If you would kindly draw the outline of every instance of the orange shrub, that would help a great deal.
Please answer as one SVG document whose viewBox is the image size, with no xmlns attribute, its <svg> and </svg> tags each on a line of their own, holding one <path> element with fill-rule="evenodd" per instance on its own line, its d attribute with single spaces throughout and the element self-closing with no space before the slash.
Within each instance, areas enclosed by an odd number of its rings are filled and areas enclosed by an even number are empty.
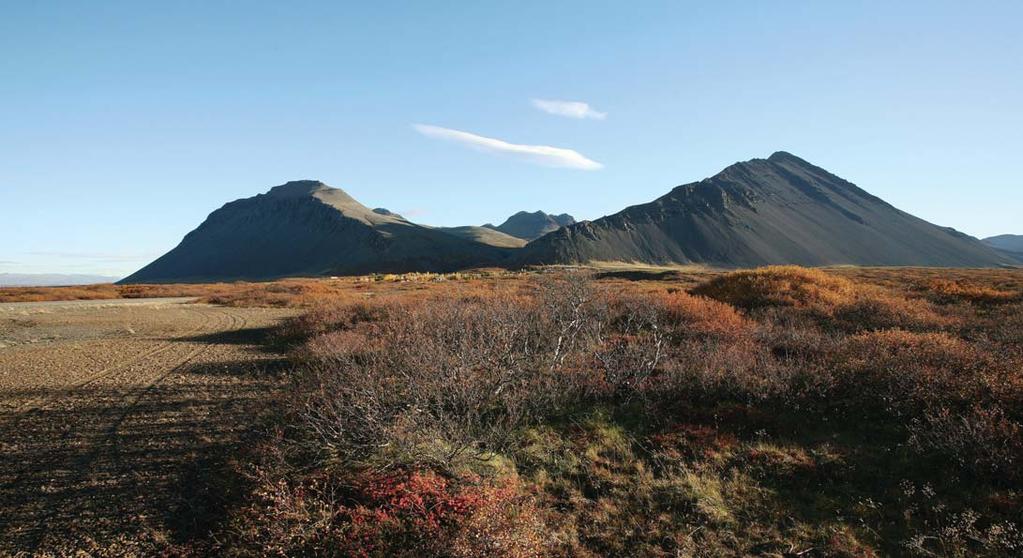
<svg viewBox="0 0 1023 558">
<path fill-rule="evenodd" d="M 832 316 L 838 326 L 843 330 L 854 331 L 899 328 L 913 330 L 925 330 L 942 328 L 953 324 L 953 320 L 939 314 L 926 301 L 909 299 L 894 293 L 873 287 L 863 286 L 859 295 L 852 302 L 840 306 L 834 309 Z"/>
<path fill-rule="evenodd" d="M 822 271 L 795 266 L 770 266 L 751 270 L 738 271 L 717 277 L 692 289 L 693 294 L 703 295 L 747 310 L 764 307 L 831 308 L 852 302 L 857 293 L 855 284 L 846 279 L 830 275 Z"/>
<path fill-rule="evenodd" d="M 848 391 L 853 398 L 880 404 L 897 412 L 916 412 L 941 404 L 961 407 L 975 402 L 989 400 L 991 393 L 988 374 L 993 362 L 990 356 L 964 341 L 944 333 L 916 333 L 899 330 L 887 330 L 859 334 L 851 337 L 834 354 L 835 366 L 842 372 L 847 373 L 842 382 L 843 391 Z"/>
<path fill-rule="evenodd" d="M 742 316 L 732 306 L 703 296 L 695 296 L 682 292 L 675 292 L 653 297 L 650 303 L 655 304 L 664 326 L 681 333 L 726 338 L 740 337 L 751 333 L 754 328 L 754 323 Z"/>
<path fill-rule="evenodd" d="M 753 270 L 739 271 L 717 277 L 693 289 L 691 293 L 706 296 L 746 310 L 769 309 L 787 309 L 812 316 L 824 324 L 851 331 L 897 327 L 914 329 L 940 327 L 949 321 L 934 312 L 925 301 L 911 300 L 879 287 L 857 283 L 816 269 L 809 269 L 796 266 L 771 266 Z"/>
<path fill-rule="evenodd" d="M 1002 304 L 1021 300 L 1021 293 L 996 289 L 991 287 L 963 282 L 938 279 L 929 282 L 923 288 L 928 298 L 940 303 L 953 303 L 963 301 L 978 304 Z"/>
</svg>

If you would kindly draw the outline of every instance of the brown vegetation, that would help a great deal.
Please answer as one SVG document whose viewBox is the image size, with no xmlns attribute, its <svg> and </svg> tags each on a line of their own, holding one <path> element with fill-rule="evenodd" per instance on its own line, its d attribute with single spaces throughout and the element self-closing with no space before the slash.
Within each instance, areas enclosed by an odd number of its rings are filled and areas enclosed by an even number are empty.
<svg viewBox="0 0 1023 558">
<path fill-rule="evenodd" d="M 792 266 L 771 266 L 752 270 L 735 272 L 718 276 L 695 288 L 693 292 L 751 311 L 761 309 L 791 309 L 789 313 L 806 315 L 817 319 L 823 326 L 835 326 L 848 330 L 874 329 L 888 327 L 901 327 L 915 329 L 939 327 L 944 320 L 933 311 L 927 303 L 920 301 L 911 301 L 886 289 L 852 281 L 826 271 Z"/>
<path fill-rule="evenodd" d="M 110 284 L 58 287 L 18 287 L 0 288 L 0 303 L 168 297 L 196 297 L 201 302 L 240 307 L 310 307 L 324 301 L 334 302 L 346 296 L 371 296 L 381 293 L 395 293 L 404 294 L 410 291 L 443 291 L 452 283 L 463 284 L 503 278 L 515 280 L 520 274 L 496 270 L 481 270 L 473 272 L 438 274 L 428 273 L 388 274 L 335 278 L 299 278 L 260 282 L 147 284 L 114 285 Z"/>
<path fill-rule="evenodd" d="M 484 556 L 725 555 L 1014 555 L 1023 548 L 1018 511 L 1023 502 L 1018 465 L 1023 457 L 1023 356 L 1020 344 L 1020 300 L 940 302 L 924 281 L 867 281 L 838 270 L 775 268 L 711 275 L 689 292 L 672 280 L 595 280 L 569 273 L 501 281 L 464 281 L 452 289 L 380 291 L 368 298 L 349 295 L 284 324 L 279 333 L 302 368 L 268 435 L 243 468 L 251 495 L 234 512 L 218 541 L 238 553 L 268 548 L 279 554 Z M 969 284 L 989 286 L 985 272 L 976 272 Z"/>
<path fill-rule="evenodd" d="M 285 321 L 272 335 L 296 365 L 293 384 L 266 418 L 261 441 L 238 459 L 239 500 L 212 541 L 194 543 L 196 553 L 362 556 L 673 556 L 677 555 L 1008 556 L 1023 552 L 1023 476 L 1023 274 L 1020 270 L 810 269 L 787 266 L 734 272 L 618 273 L 580 271 L 390 276 L 201 286 L 206 301 L 235 305 L 308 306 L 307 314 Z"/>
</svg>

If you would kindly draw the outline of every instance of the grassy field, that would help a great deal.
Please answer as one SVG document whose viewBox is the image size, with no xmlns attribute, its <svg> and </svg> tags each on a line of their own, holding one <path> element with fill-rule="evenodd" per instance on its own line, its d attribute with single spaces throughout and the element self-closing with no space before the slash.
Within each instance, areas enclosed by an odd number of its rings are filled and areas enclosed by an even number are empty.
<svg viewBox="0 0 1023 558">
<path fill-rule="evenodd" d="M 378 556 L 1014 556 L 1023 550 L 1023 270 L 774 267 L 734 272 L 700 269 L 640 269 L 608 265 L 601 268 L 280 281 L 271 283 L 139 288 L 163 296 L 186 294 L 226 305 L 308 306 L 308 313 L 282 323 L 270 336 L 294 364 L 289 386 L 257 424 L 251 445 L 234 460 L 228 513 L 211 537 L 173 549 L 184 554 Z"/>
</svg>

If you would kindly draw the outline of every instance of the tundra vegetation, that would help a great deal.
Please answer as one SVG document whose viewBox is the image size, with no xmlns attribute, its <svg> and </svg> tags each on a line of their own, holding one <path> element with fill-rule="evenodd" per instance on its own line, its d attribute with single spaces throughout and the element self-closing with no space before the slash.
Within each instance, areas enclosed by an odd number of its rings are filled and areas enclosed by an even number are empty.
<svg viewBox="0 0 1023 558">
<path fill-rule="evenodd" d="M 855 268 L 813 269 L 788 266 L 729 272 L 549 270 L 545 273 L 389 277 L 238 285 L 205 295 L 220 303 L 309 306 L 308 313 L 281 323 L 271 337 L 292 363 L 289 384 L 255 423 L 252 442 L 225 476 L 226 513 L 210 539 L 182 546 L 181 553 L 353 556 L 1011 556 L 1023 553 L 1023 276 L 1020 270 L 956 270 Z"/>
<path fill-rule="evenodd" d="M 293 385 L 262 421 L 258 441 L 238 460 L 239 496 L 213 544 L 226 554 L 369 556 L 524 556 L 829 555 L 1009 556 L 1023 552 L 1023 477 L 1023 280 L 1018 271 L 836 270 L 773 267 L 707 275 L 696 281 L 624 281 L 568 272 L 497 281 L 468 282 L 455 289 L 323 300 L 305 315 L 284 323 L 275 334 L 294 360 Z"/>
</svg>

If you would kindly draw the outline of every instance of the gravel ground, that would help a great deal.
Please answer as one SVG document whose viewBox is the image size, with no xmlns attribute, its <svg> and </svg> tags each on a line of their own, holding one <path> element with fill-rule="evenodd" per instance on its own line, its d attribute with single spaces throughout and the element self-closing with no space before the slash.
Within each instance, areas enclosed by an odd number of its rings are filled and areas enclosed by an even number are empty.
<svg viewBox="0 0 1023 558">
<path fill-rule="evenodd" d="M 259 347 L 267 328 L 294 311 L 221 307 L 186 303 L 187 298 L 0 304 L 0 554 L 48 554 L 147 555 L 170 543 L 186 541 L 205 530 L 221 495 L 215 479 L 225 458 L 250 423 L 255 407 L 276 384 L 273 371 L 283 363 L 280 357 Z"/>
</svg>

